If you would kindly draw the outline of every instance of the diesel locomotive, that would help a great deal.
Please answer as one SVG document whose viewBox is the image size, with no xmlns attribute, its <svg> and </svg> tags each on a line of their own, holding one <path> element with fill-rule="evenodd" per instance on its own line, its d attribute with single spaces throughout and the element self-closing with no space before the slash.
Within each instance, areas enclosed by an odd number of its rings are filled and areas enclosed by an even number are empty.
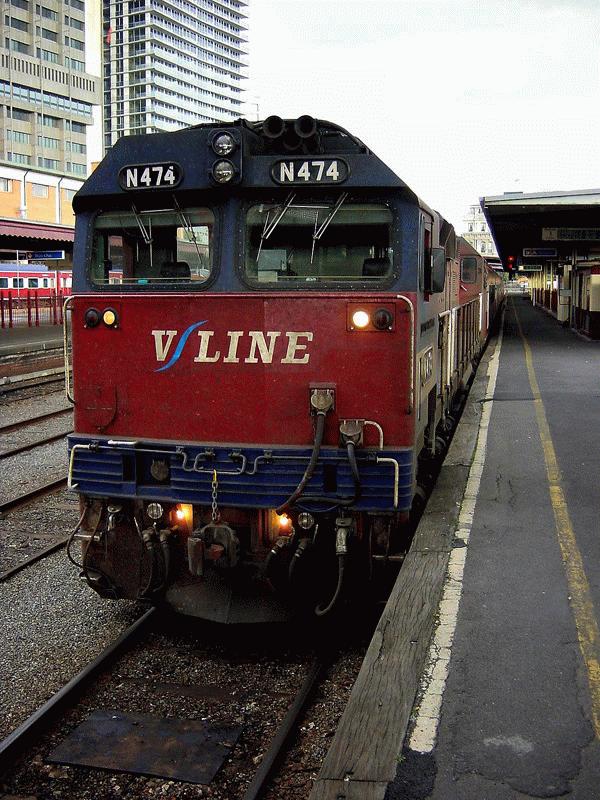
<svg viewBox="0 0 600 800">
<path fill-rule="evenodd" d="M 73 538 L 82 542 L 81 568 L 87 582 L 103 596 L 149 599 L 190 615 L 223 622 L 253 622 L 283 619 L 296 612 L 325 617 L 351 598 L 363 597 L 401 562 L 408 545 L 409 517 L 418 486 L 419 461 L 438 447 L 440 433 L 481 349 L 502 296 L 500 279 L 465 241 L 358 138 L 335 123 L 306 116 L 291 121 L 272 116 L 261 122 L 242 120 L 118 140 L 75 197 L 76 229 L 71 307 L 73 378 L 66 391 L 74 406 L 74 432 L 69 437 L 69 486 L 80 495 L 81 517 Z"/>
</svg>

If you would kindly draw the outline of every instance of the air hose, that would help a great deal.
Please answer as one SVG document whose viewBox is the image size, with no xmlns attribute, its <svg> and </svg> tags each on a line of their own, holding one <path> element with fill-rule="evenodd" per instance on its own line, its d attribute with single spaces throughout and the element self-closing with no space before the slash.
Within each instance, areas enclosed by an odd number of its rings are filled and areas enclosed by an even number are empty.
<svg viewBox="0 0 600 800">
<path fill-rule="evenodd" d="M 311 456 L 303 476 L 300 482 L 294 491 L 290 496 L 280 507 L 276 509 L 276 514 L 282 514 L 292 506 L 302 495 L 315 470 L 323 439 L 325 426 L 326 411 L 318 411 L 317 415 L 315 435 Z"/>
<path fill-rule="evenodd" d="M 354 484 L 354 494 L 350 497 L 333 497 L 309 495 L 303 497 L 303 502 L 322 503 L 332 504 L 332 508 L 341 507 L 346 507 L 355 504 L 361 495 L 361 482 L 355 452 L 355 445 L 353 441 L 348 441 L 346 444 L 347 453 Z M 278 509 L 277 513 L 281 513 Z"/>
</svg>

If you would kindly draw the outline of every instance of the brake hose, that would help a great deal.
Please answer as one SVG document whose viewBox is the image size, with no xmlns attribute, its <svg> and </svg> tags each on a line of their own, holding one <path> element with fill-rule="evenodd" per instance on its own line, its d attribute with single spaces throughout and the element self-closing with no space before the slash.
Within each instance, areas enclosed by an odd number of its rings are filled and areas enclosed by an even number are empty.
<svg viewBox="0 0 600 800">
<path fill-rule="evenodd" d="M 318 411 L 317 415 L 315 435 L 311 457 L 304 474 L 300 482 L 292 494 L 280 507 L 276 509 L 276 514 L 282 514 L 294 504 L 302 495 L 308 483 L 312 477 L 317 464 L 318 458 L 324 435 L 326 411 Z"/>
<path fill-rule="evenodd" d="M 354 484 L 354 492 L 353 496 L 344 498 L 310 495 L 303 497 L 303 502 L 333 503 L 332 508 L 351 506 L 361 497 L 361 484 L 359 471 L 355 453 L 355 443 L 349 440 L 346 444 L 347 454 Z M 281 507 L 286 508 L 287 504 Z M 281 513 L 278 508 L 277 513 Z M 293 499 L 298 499 L 298 496 Z"/>
</svg>

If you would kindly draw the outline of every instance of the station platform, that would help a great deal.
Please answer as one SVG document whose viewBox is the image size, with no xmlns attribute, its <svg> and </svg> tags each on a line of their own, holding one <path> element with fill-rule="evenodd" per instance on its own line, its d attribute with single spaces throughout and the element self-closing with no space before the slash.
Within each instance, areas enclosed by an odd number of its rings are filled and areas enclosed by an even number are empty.
<svg viewBox="0 0 600 800">
<path fill-rule="evenodd" d="M 417 701 L 394 781 L 386 788 L 385 800 L 512 800 L 534 797 L 563 797 L 596 800 L 600 794 L 600 344 L 584 340 L 523 298 L 509 296 L 505 313 L 487 435 L 468 537 L 457 530 L 454 547 L 465 548 L 464 569 L 446 579 L 463 584 L 452 590 L 455 616 L 442 608 L 431 656 L 446 649 L 450 655 L 447 664 L 430 662 L 424 694 Z M 451 627 L 444 644 L 443 627 Z"/>
<path fill-rule="evenodd" d="M 37 327 L 20 326 L 12 328 L 0 329 L 0 356 L 28 352 L 59 348 L 63 346 L 63 330 L 61 325 L 41 325 Z"/>
</svg>

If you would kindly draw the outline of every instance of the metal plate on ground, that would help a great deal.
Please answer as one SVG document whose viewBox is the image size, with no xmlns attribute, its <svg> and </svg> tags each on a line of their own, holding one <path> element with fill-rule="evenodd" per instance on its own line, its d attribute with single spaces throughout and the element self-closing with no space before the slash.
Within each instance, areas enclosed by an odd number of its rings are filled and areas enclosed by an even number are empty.
<svg viewBox="0 0 600 800">
<path fill-rule="evenodd" d="M 149 715 L 124 713 L 117 711 L 96 711 L 81 724 L 49 755 L 48 762 L 89 767 L 160 777 L 200 784 L 209 784 L 230 753 L 241 732 L 241 726 L 213 725 L 197 720 L 157 717 Z"/>
</svg>

